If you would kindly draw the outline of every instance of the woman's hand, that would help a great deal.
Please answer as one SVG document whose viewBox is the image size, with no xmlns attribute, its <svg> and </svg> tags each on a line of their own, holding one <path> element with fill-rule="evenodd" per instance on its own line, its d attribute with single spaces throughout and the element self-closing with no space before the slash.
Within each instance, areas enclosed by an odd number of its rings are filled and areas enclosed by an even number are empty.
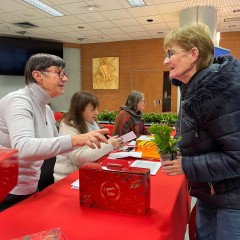
<svg viewBox="0 0 240 240">
<path fill-rule="evenodd" d="M 179 156 L 177 158 L 171 161 L 169 160 L 162 162 L 162 172 L 165 172 L 167 175 L 172 176 L 184 174 L 184 172 L 182 168 L 182 158 L 183 157 Z"/>
<path fill-rule="evenodd" d="M 73 147 L 79 146 L 83 146 L 86 145 L 94 149 L 95 149 L 96 145 L 98 148 L 102 148 L 101 147 L 100 143 L 103 142 L 103 143 L 107 143 L 107 140 L 104 134 L 108 134 L 110 129 L 104 128 L 102 129 L 101 129 L 89 132 L 84 134 L 74 135 L 72 137 L 72 143 Z"/>
<path fill-rule="evenodd" d="M 123 144 L 122 139 L 123 138 L 116 136 L 112 136 L 114 137 L 111 137 L 107 140 L 112 144 L 114 149 L 118 149 L 122 147 Z"/>
</svg>

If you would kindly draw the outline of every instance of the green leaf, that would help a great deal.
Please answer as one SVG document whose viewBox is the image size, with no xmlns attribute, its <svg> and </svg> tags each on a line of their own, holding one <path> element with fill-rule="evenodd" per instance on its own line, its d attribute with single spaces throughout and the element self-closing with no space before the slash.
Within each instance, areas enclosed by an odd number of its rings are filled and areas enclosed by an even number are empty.
<svg viewBox="0 0 240 240">
<path fill-rule="evenodd" d="M 153 141 L 156 145 L 158 149 L 161 153 L 170 153 L 177 152 L 178 150 L 177 144 L 181 139 L 181 137 L 175 138 L 171 137 L 171 134 L 173 130 L 173 128 L 168 126 L 168 124 L 152 124 L 149 128 L 149 132 L 153 134 L 155 136 Z"/>
</svg>

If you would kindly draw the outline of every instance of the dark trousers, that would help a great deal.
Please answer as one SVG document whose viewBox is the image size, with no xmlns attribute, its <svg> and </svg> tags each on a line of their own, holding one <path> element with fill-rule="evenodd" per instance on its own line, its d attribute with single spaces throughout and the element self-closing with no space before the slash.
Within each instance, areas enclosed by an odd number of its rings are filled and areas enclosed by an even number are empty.
<svg viewBox="0 0 240 240">
<path fill-rule="evenodd" d="M 16 204 L 17 203 L 22 201 L 31 196 L 33 194 L 25 195 L 18 195 L 8 194 L 6 198 L 0 203 L 0 212 L 1 212 L 6 209 Z"/>
</svg>

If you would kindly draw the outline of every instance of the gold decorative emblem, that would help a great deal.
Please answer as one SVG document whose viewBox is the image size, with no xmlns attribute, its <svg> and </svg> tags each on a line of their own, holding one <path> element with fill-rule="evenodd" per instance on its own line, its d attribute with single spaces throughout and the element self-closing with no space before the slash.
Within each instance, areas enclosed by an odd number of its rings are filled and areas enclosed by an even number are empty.
<svg viewBox="0 0 240 240">
<path fill-rule="evenodd" d="M 115 201 L 119 199 L 121 194 L 120 187 L 119 188 L 118 184 L 108 181 L 105 181 L 107 182 L 102 183 L 101 188 L 101 194 L 104 199 L 108 200 Z"/>
</svg>

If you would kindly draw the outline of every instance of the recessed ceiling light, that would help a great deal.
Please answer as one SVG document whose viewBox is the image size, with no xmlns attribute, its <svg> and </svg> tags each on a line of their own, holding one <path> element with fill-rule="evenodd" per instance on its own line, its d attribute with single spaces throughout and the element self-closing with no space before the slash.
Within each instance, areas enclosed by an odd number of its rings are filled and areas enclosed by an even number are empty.
<svg viewBox="0 0 240 240">
<path fill-rule="evenodd" d="M 153 19 L 147 19 L 147 22 L 153 22 Z"/>
<path fill-rule="evenodd" d="M 157 34 L 163 34 L 163 32 L 159 31 L 161 32 L 157 32 Z"/>
<path fill-rule="evenodd" d="M 128 0 L 128 1 L 131 5 L 133 7 L 142 7 L 146 5 L 144 1 L 142 0 Z"/>
<path fill-rule="evenodd" d="M 99 40 L 103 40 L 103 37 L 98 37 Z"/>
<path fill-rule="evenodd" d="M 78 26 L 79 29 L 84 29 L 84 27 L 82 26 Z"/>
<path fill-rule="evenodd" d="M 229 28 L 236 27 L 236 25 L 229 25 Z"/>
<path fill-rule="evenodd" d="M 94 5 L 89 5 L 85 7 L 87 9 L 85 10 L 92 11 L 96 11 L 96 6 Z"/>
<path fill-rule="evenodd" d="M 236 9 L 232 11 L 235 13 L 236 12 L 240 12 L 240 9 Z"/>
<path fill-rule="evenodd" d="M 30 4 L 39 9 L 53 16 L 63 16 L 65 15 L 55 9 L 49 6 L 38 0 L 23 0 L 27 3 Z"/>
</svg>

